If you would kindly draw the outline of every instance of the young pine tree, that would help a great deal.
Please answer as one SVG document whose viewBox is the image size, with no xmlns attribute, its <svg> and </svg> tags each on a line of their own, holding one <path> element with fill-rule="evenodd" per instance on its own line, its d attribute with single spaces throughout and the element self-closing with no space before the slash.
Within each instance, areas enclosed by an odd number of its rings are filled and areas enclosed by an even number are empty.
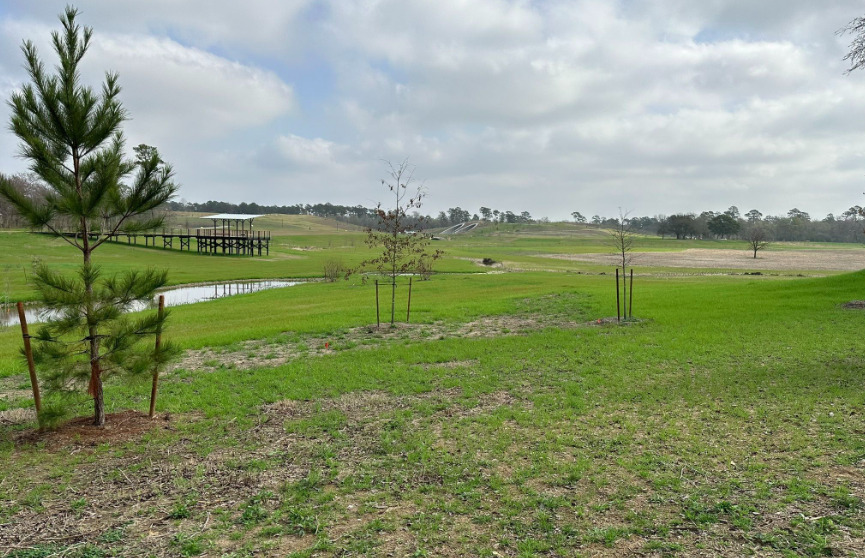
<svg viewBox="0 0 865 558">
<path fill-rule="evenodd" d="M 62 31 L 52 33 L 53 47 L 59 59 L 54 73 L 47 71 L 33 43 L 25 40 L 22 47 L 30 82 L 10 97 L 11 129 L 21 142 L 21 155 L 30 162 L 30 169 L 51 189 L 43 201 L 34 201 L 22 195 L 6 181 L 0 181 L 0 195 L 7 199 L 34 228 L 48 229 L 81 252 L 82 264 L 73 278 L 38 264 L 34 280 L 43 300 L 54 316 L 39 329 L 37 359 L 47 370 L 47 386 L 63 391 L 85 384 L 94 403 L 94 424 L 104 425 L 103 379 L 114 372 L 147 373 L 168 357 L 172 349 L 165 344 L 161 350 L 137 349 L 137 342 L 162 328 L 164 319 L 155 314 L 133 319 L 123 313 L 137 302 L 152 300 L 155 290 L 166 283 L 165 271 L 129 271 L 105 279 L 91 259 L 93 252 L 116 233 L 160 227 L 161 219 L 146 216 L 172 197 L 176 190 L 171 167 L 163 162 L 155 148 L 144 145 L 135 148 L 136 159 L 126 158 L 121 125 L 128 118 L 118 98 L 120 90 L 116 73 L 107 73 L 99 95 L 80 81 L 79 66 L 92 38 L 92 29 L 76 24 L 77 10 L 69 6 L 60 17 Z"/>
</svg>

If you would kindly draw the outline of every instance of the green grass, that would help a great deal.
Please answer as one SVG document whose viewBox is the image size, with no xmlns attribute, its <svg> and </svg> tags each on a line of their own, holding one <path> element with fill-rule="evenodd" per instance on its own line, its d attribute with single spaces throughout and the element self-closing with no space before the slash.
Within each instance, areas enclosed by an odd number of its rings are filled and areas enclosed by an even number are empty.
<svg viewBox="0 0 865 558">
<path fill-rule="evenodd" d="M 47 527 L 65 517 L 89 526 L 78 547 L 30 537 L 16 555 L 105 555 L 226 556 L 449 555 L 508 556 L 586 555 L 855 556 L 865 541 L 865 453 L 862 379 L 863 313 L 840 306 L 861 296 L 865 272 L 818 278 L 716 276 L 640 277 L 635 289 L 635 322 L 623 325 L 595 322 L 616 313 L 611 277 L 594 274 L 534 272 L 496 274 L 443 274 L 412 285 L 412 326 L 377 332 L 364 328 L 374 321 L 373 286 L 358 281 L 310 284 L 173 309 L 169 337 L 187 350 L 213 349 L 212 363 L 164 376 L 160 391 L 159 412 L 172 415 L 148 433 L 101 444 L 17 441 L 23 426 L 0 426 L 0 544 L 17 547 L 21 522 Z M 105 388 L 109 411 L 146 408 L 149 383 L 110 381 Z M 15 331 L 0 333 L 2 375 L 20 374 Z M 515 245 L 551 253 L 565 248 L 552 233 L 546 241 L 513 239 Z M 492 232 L 488 238 L 466 240 L 465 254 L 496 249 L 508 254 Z M 257 354 L 274 356 L 250 367 L 239 358 Z M 304 348 L 288 360 L 275 358 L 287 346 Z M 86 396 L 70 403 L 79 414 L 88 413 Z M 199 273 L 214 271 L 217 258 L 205 258 Z M 28 404 L 21 396 L 5 402 L 10 408 Z M 326 234 L 302 242 L 327 244 Z M 404 309 L 406 288 L 399 287 L 399 306 Z"/>
<path fill-rule="evenodd" d="M 109 273 L 133 267 L 142 268 L 153 267 L 168 269 L 171 284 L 263 278 L 322 278 L 325 260 L 338 259 L 347 267 L 355 266 L 369 255 L 363 231 L 343 231 L 335 222 L 304 216 L 269 216 L 256 220 L 256 227 L 275 229 L 269 257 L 229 256 L 206 256 L 174 250 L 121 243 L 106 243 L 96 252 L 95 260 Z M 445 251 L 445 258 L 435 263 L 435 271 L 447 273 L 476 273 L 490 270 L 472 261 L 488 257 L 510 268 L 539 270 L 600 272 L 609 270 L 609 266 L 548 258 L 550 254 L 610 253 L 608 234 L 602 231 L 558 223 L 545 225 L 485 225 L 472 234 L 446 237 L 432 245 Z M 71 273 L 80 262 L 80 254 L 62 239 L 19 231 L 0 231 L 0 248 L 5 256 L 0 267 L 0 300 L 33 300 L 37 295 L 27 281 L 34 258 Z M 681 241 L 651 237 L 640 237 L 635 248 L 639 251 L 677 251 L 694 248 L 747 250 L 745 243 L 737 241 Z M 831 243 L 777 243 L 768 247 L 770 251 L 817 249 L 850 249 L 862 246 Z M 280 226 L 279 221 L 291 222 Z"/>
</svg>

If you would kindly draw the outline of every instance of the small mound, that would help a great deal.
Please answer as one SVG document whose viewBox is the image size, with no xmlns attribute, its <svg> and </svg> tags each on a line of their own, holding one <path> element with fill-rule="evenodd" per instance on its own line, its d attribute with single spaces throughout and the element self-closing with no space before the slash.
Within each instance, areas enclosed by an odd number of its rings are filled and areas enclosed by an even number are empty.
<svg viewBox="0 0 865 558">
<path fill-rule="evenodd" d="M 107 443 L 118 443 L 138 438 L 145 433 L 158 429 L 171 429 L 170 414 L 160 415 L 151 420 L 146 413 L 129 410 L 107 414 L 105 426 L 101 427 L 93 425 L 93 417 L 78 417 L 64 423 L 52 430 L 35 430 L 23 432 L 16 440 L 16 444 L 28 444 L 43 443 L 52 448 L 75 446 L 91 447 Z"/>
</svg>

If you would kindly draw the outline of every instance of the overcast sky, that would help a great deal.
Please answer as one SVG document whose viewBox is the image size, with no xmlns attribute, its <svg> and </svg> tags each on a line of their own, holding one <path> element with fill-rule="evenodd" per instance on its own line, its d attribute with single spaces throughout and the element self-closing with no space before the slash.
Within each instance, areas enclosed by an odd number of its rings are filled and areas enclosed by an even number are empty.
<svg viewBox="0 0 865 558">
<path fill-rule="evenodd" d="M 286 204 L 327 202 L 371 206 L 388 198 L 379 180 L 387 175 L 383 160 L 398 162 L 409 156 L 429 192 L 423 212 L 434 213 L 456 205 L 475 213 L 482 206 L 564 220 L 573 211 L 611 216 L 621 208 L 635 216 L 755 208 L 766 214 L 781 214 L 794 207 L 820 218 L 865 201 L 865 71 L 844 75 L 849 36 L 838 37 L 835 31 L 865 12 L 862 0 L 526 0 L 81 0 L 79 21 L 94 28 L 94 40 L 85 61 L 84 79 L 98 89 L 106 69 L 119 73 L 123 102 L 132 118 L 125 126 L 128 144 L 153 144 L 176 169 L 182 199 Z M 66 1 L 0 0 L 0 94 L 5 99 L 26 80 L 19 46 L 24 38 L 34 40 L 46 61 L 55 62 L 49 38 Z M 0 106 L 0 172 L 26 171 L 15 137 L 8 131 L 9 109 Z"/>
</svg>

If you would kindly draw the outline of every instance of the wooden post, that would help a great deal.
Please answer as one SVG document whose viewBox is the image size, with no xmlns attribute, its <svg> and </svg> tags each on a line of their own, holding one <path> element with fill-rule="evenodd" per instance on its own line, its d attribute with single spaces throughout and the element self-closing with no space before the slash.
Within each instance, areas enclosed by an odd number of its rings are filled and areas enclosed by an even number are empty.
<svg viewBox="0 0 865 558">
<path fill-rule="evenodd" d="M 412 281 L 412 277 L 409 277 L 408 301 L 407 306 L 407 315 L 406 322 L 408 323 L 410 320 L 410 315 L 411 297 Z"/>
<path fill-rule="evenodd" d="M 633 316 L 633 279 L 634 275 L 633 272 L 633 268 L 630 271 L 630 281 L 629 300 L 630 298 L 629 305 L 629 317 L 632 318 Z"/>
<path fill-rule="evenodd" d="M 627 276 L 625 267 L 623 266 L 621 273 L 621 279 L 622 313 L 622 319 L 627 320 L 628 314 L 628 302 L 627 298 L 628 292 Z"/>
<path fill-rule="evenodd" d="M 155 412 L 155 408 L 158 385 L 159 373 L 159 366 L 157 363 L 154 367 L 149 412 L 149 418 L 153 419 Z M 160 295 L 158 305 L 158 317 L 160 322 L 157 328 L 155 343 L 155 353 L 158 353 L 161 345 L 161 337 L 162 329 L 161 324 L 164 313 L 164 295 Z"/>
<path fill-rule="evenodd" d="M 37 416 L 41 413 L 41 398 L 35 368 L 30 340 L 23 303 L 18 301 L 17 306 L 24 344 L 25 353 L 27 361 L 29 373 Z"/>
<path fill-rule="evenodd" d="M 616 268 L 616 292 L 617 314 L 617 322 L 621 322 L 621 307 L 620 302 L 619 279 L 619 270 L 620 269 Z"/>
<path fill-rule="evenodd" d="M 377 328 L 380 327 L 380 320 L 379 297 L 379 283 L 377 279 L 375 282 L 376 304 L 376 310 Z"/>
</svg>

